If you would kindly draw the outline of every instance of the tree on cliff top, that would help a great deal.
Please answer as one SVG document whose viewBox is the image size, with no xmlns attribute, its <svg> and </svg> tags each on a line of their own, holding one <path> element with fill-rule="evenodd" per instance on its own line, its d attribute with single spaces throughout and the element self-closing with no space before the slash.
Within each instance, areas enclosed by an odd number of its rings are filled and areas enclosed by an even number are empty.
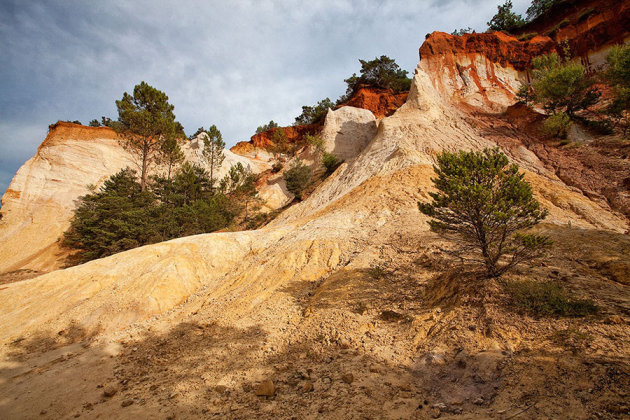
<svg viewBox="0 0 630 420">
<path fill-rule="evenodd" d="M 546 12 L 553 4 L 557 2 L 557 0 L 533 0 L 526 12 L 527 18 L 530 21 L 536 18 Z"/>
<path fill-rule="evenodd" d="M 119 116 L 118 123 L 114 127 L 125 139 L 125 147 L 138 159 L 138 163 L 141 173 L 141 187 L 143 191 L 146 189 L 148 172 L 151 165 L 155 162 L 164 141 L 171 139 L 179 135 L 184 135 L 182 126 L 175 119 L 174 106 L 169 104 L 167 94 L 149 85 L 143 81 L 134 87 L 133 96 L 125 91 L 121 100 L 116 101 Z"/>
<path fill-rule="evenodd" d="M 511 0 L 506 0 L 506 2 L 502 5 L 497 6 L 498 11 L 487 24 L 489 29 L 495 31 L 505 31 L 509 32 L 514 30 L 523 25 L 525 22 L 521 16 L 513 12 L 512 9 L 513 5 Z"/>
<path fill-rule="evenodd" d="M 365 84 L 384 89 L 391 89 L 396 93 L 410 90 L 411 81 L 406 70 L 402 70 L 394 60 L 384 55 L 369 61 L 359 59 L 361 65 L 360 76 L 354 74 L 349 78 L 344 80 L 347 85 L 346 93 L 339 99 L 338 103 L 344 102 L 350 99 L 360 85 Z"/>
<path fill-rule="evenodd" d="M 497 277 L 521 262 L 528 261 L 543 254 L 546 249 L 550 247 L 551 241 L 546 237 L 533 234 L 522 234 L 517 231 L 534 226 L 546 217 L 547 211 L 542 209 L 532 194 L 531 186 L 523 179 L 524 175 L 515 164 L 509 165 L 508 158 L 497 148 L 476 152 L 442 153 L 437 156 L 437 166 L 433 167 L 439 177 L 432 179 L 438 191 L 429 194 L 433 200 L 429 203 L 418 202 L 419 210 L 433 219 L 428 222 L 432 230 L 445 234 L 455 234 L 463 245 L 459 251 L 462 256 L 476 255 L 475 260 L 484 264 L 488 277 Z"/>
<path fill-rule="evenodd" d="M 329 108 L 334 108 L 335 104 L 328 98 L 325 98 L 317 103 L 315 106 L 302 106 L 302 113 L 297 117 L 295 119 L 294 125 L 301 125 L 314 124 L 321 121 L 325 117 L 327 112 Z"/>
</svg>

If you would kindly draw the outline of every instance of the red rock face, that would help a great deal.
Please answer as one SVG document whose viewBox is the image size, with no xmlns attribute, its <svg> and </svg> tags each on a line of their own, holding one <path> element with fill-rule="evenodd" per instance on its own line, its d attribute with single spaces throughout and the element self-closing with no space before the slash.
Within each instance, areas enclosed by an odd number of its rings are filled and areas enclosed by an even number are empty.
<svg viewBox="0 0 630 420">
<path fill-rule="evenodd" d="M 462 36 L 456 36 L 441 32 L 433 32 L 425 41 L 420 49 L 420 60 L 429 60 L 436 57 L 453 57 L 452 68 L 456 68 L 455 56 L 462 55 L 468 55 L 473 61 L 476 55 L 483 55 L 490 61 L 505 67 L 511 66 L 518 71 L 522 71 L 528 68 L 533 57 L 550 52 L 555 49 L 555 43 L 550 37 L 537 36 L 527 41 L 520 41 L 514 37 L 500 32 L 471 34 L 466 34 Z"/>
<path fill-rule="evenodd" d="M 404 104 L 408 96 L 408 92 L 395 93 L 390 89 L 383 89 L 367 85 L 359 87 L 351 99 L 340 106 L 350 106 L 369 110 L 379 119 L 392 115 L 398 108 Z"/>
<path fill-rule="evenodd" d="M 301 125 L 275 128 L 253 135 L 249 142 L 239 142 L 229 150 L 234 153 L 244 155 L 253 151 L 253 148 L 261 148 L 266 149 L 273 145 L 273 136 L 277 129 L 283 129 L 289 143 L 296 143 L 306 135 L 308 134 L 313 135 L 317 133 L 321 130 L 321 124 L 311 124 L 309 125 Z"/>
<path fill-rule="evenodd" d="M 626 0 L 565 0 L 532 22 L 519 29 L 518 34 L 536 33 L 549 36 L 556 42 L 568 41 L 572 54 L 581 57 L 583 63 L 587 68 L 601 64 L 604 58 L 592 54 L 612 45 L 626 42 L 629 38 L 630 18 L 630 2 Z"/>
</svg>

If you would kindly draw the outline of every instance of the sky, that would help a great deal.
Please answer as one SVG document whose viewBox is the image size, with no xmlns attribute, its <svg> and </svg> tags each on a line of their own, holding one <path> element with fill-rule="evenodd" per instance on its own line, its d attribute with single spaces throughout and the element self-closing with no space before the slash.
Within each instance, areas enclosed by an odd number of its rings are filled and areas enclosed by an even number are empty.
<svg viewBox="0 0 630 420">
<path fill-rule="evenodd" d="M 228 147 L 250 138 L 258 126 L 273 120 L 283 125 L 291 125 L 303 105 L 312 105 L 326 97 L 335 100 L 346 91 L 344 79 L 361 70 L 358 60 L 388 55 L 412 75 L 418 61 L 418 50 L 427 34 L 437 30 L 447 32 L 467 26 L 483 32 L 501 0 L 246 0 L 91 0 L 0 0 L 0 190 L 5 191 L 18 168 L 34 154 L 46 135 L 49 125 L 59 120 L 78 120 L 85 124 L 102 116 L 117 119 L 115 102 L 142 80 L 165 92 L 187 134 L 214 124 L 220 129 Z M 524 14 L 530 0 L 513 0 L 515 12 Z"/>
</svg>

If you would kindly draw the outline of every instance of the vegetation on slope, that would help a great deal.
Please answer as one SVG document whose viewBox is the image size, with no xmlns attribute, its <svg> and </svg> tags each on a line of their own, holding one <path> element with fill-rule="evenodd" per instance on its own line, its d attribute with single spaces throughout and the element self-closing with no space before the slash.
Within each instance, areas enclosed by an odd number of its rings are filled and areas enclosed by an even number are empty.
<svg viewBox="0 0 630 420">
<path fill-rule="evenodd" d="M 482 152 L 463 152 L 455 153 L 443 152 L 437 156 L 437 164 L 434 168 L 438 177 L 433 180 L 438 192 L 429 193 L 432 199 L 431 203 L 418 203 L 420 211 L 432 218 L 429 222 L 432 230 L 446 234 L 455 234 L 462 245 L 458 252 L 462 258 L 473 258 L 484 266 L 488 277 L 498 277 L 518 264 L 540 257 L 552 245 L 548 238 L 540 235 L 519 233 L 525 229 L 530 228 L 545 218 L 547 213 L 533 196 L 531 186 L 525 181 L 516 164 L 508 165 L 508 158 L 498 149 L 487 149 Z"/>
</svg>

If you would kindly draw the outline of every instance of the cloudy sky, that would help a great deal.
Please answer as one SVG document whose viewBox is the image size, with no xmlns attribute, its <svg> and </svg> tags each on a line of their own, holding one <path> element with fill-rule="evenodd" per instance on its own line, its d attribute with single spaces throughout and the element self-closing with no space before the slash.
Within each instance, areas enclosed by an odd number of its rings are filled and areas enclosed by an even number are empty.
<svg viewBox="0 0 630 420">
<path fill-rule="evenodd" d="M 449 32 L 457 28 L 469 26 L 482 31 L 502 0 L 222 0 L 205 1 L 127 0 L 0 0 L 0 185 L 0 193 L 4 192 L 17 169 L 33 155 L 46 134 L 48 125 L 59 120 L 79 120 L 85 124 L 102 116 L 117 118 L 115 101 L 143 80 L 166 93 L 187 133 L 214 124 L 221 130 L 228 146 L 250 138 L 256 127 L 272 119 L 288 126 L 300 112 L 302 105 L 311 105 L 326 97 L 336 100 L 345 90 L 344 79 L 360 69 L 358 58 L 369 59 L 385 54 L 395 59 L 400 66 L 412 73 L 418 61 L 418 50 L 427 33 L 437 30 Z M 523 14 L 529 0 L 514 0 L 515 10 Z"/>
</svg>

